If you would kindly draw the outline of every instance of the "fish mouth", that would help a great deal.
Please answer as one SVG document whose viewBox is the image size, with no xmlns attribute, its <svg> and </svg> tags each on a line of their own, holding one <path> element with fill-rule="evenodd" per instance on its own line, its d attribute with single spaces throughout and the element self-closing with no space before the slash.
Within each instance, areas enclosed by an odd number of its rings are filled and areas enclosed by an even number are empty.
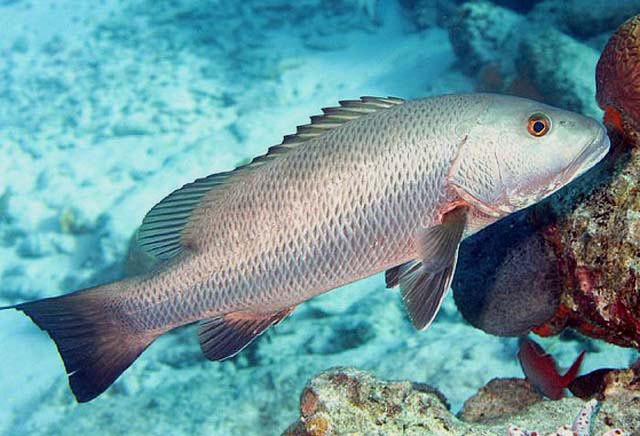
<svg viewBox="0 0 640 436">
<path fill-rule="evenodd" d="M 564 171 L 561 178 L 564 184 L 568 183 L 574 179 L 580 176 L 590 169 L 604 158 L 609 151 L 610 147 L 610 141 L 605 129 L 602 125 L 598 124 L 599 129 L 598 134 L 591 142 L 586 145 Z"/>
</svg>

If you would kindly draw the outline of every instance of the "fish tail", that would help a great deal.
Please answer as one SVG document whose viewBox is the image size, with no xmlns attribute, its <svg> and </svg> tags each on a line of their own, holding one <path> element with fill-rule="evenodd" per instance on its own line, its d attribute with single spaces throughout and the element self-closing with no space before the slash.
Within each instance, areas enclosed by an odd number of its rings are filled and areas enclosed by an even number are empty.
<svg viewBox="0 0 640 436">
<path fill-rule="evenodd" d="M 82 290 L 66 295 L 38 300 L 2 308 L 7 309 L 12 308 L 23 312 L 53 339 L 63 360 L 68 375 L 71 389 L 78 402 L 86 402 L 92 400 L 106 390 L 135 360 L 158 335 L 135 332 L 115 309 L 113 303 L 117 295 L 123 296 L 115 283 Z"/>
<path fill-rule="evenodd" d="M 561 384 L 563 388 L 566 388 L 577 375 L 581 365 L 583 359 L 586 351 L 582 351 L 579 356 L 578 356 L 570 367 L 566 372 L 561 378 Z"/>
</svg>

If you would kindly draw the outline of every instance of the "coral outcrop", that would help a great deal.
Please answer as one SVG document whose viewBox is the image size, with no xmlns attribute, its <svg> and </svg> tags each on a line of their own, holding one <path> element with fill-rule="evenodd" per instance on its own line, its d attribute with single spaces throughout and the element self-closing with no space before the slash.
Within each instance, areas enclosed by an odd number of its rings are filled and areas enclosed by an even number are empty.
<svg viewBox="0 0 640 436">
<path fill-rule="evenodd" d="M 640 202 L 640 149 L 635 128 L 640 120 L 640 103 L 633 97 L 638 87 L 635 81 L 640 69 L 637 45 L 640 41 L 638 18 L 627 21 L 611 39 L 604 51 L 597 69 L 598 101 L 609 114 L 613 151 L 606 165 L 606 175 L 597 187 L 569 207 L 560 203 L 554 205 L 558 221 L 545 229 L 545 238 L 552 247 L 559 262 L 564 289 L 561 298 L 561 304 L 553 320 L 538 331 L 542 333 L 554 333 L 564 326 L 571 326 L 590 336 L 603 339 L 619 345 L 640 348 Z M 615 117 L 616 112 L 620 114 L 626 129 L 626 139 L 620 137 L 616 131 L 620 124 Z"/>
<path fill-rule="evenodd" d="M 440 435 L 493 436 L 511 434 L 533 434 L 522 429 L 535 428 L 540 434 L 558 432 L 563 428 L 570 429 L 571 423 L 584 436 L 589 436 L 589 426 L 594 436 L 617 430 L 620 435 L 624 434 L 620 426 L 619 412 L 620 408 L 614 400 L 602 403 L 598 414 L 595 400 L 587 403 L 575 398 L 569 398 L 554 402 L 541 400 L 523 380 L 511 379 L 492 381 L 467 402 L 459 417 L 453 416 L 439 393 L 426 385 L 404 381 L 381 381 L 370 373 L 351 368 L 333 368 L 320 373 L 308 382 L 300 397 L 300 418 L 284 432 L 282 436 L 322 436 L 352 434 L 357 435 Z M 482 408 L 489 413 L 480 417 Z"/>
<path fill-rule="evenodd" d="M 596 69 L 597 92 L 596 97 L 598 103 L 605 111 L 609 117 L 608 121 L 614 123 L 614 127 L 623 128 L 628 135 L 635 135 L 640 129 L 640 77 L 639 73 L 640 57 L 640 15 L 628 19 L 610 39 L 602 53 Z M 615 126 L 617 116 L 621 117 L 623 122 L 629 124 L 625 126 Z"/>
<path fill-rule="evenodd" d="M 526 380 L 518 378 L 497 378 L 492 380 L 483 387 L 474 395 L 467 400 L 458 415 L 460 419 L 467 422 L 488 424 L 504 420 L 525 410 L 531 406 L 543 400 L 543 396 L 535 390 L 533 386 Z"/>
<path fill-rule="evenodd" d="M 493 66 L 502 72 L 512 69 L 511 58 L 500 56 L 500 53 L 515 53 L 519 39 L 518 32 L 524 21 L 524 17 L 509 9 L 497 6 L 489 1 L 465 2 L 454 14 L 448 27 L 449 38 L 456 55 L 461 59 L 460 66 L 465 73 L 472 75 L 489 66 Z"/>
<path fill-rule="evenodd" d="M 557 310 L 562 289 L 557 266 L 552 260 L 554 255 L 542 236 L 531 228 L 524 219 L 526 216 L 520 214 L 503 223 L 499 223 L 500 227 L 511 231 L 496 237 L 495 231 L 482 232 L 463 242 L 457 271 L 453 281 L 454 297 L 459 310 L 467 321 L 474 326 L 488 333 L 499 336 L 518 336 L 527 334 L 530 330 L 550 319 Z"/>
<path fill-rule="evenodd" d="M 584 82 L 583 77 L 584 72 L 591 72 L 598 58 L 598 52 L 589 46 L 554 28 L 545 26 L 537 27 L 524 33 L 518 49 L 516 60 L 517 73 L 521 80 L 527 79 L 540 95 L 545 102 L 561 107 L 584 113 L 596 117 L 600 112 L 594 102 L 595 87 L 592 80 Z"/>
<path fill-rule="evenodd" d="M 369 373 L 351 368 L 334 368 L 321 373 L 310 381 L 304 389 L 300 398 L 300 421 L 291 426 L 284 434 L 288 436 L 321 436 L 354 432 L 361 434 L 401 434 L 405 432 L 412 434 L 444 434 L 455 428 L 464 428 L 449 411 L 443 396 L 433 389 L 426 385 L 406 381 L 390 382 L 379 380 Z"/>
<path fill-rule="evenodd" d="M 606 113 L 605 120 L 610 129 L 613 150 L 606 159 L 578 182 L 512 220 L 492 227 L 487 235 L 470 240 L 460 257 L 460 270 L 471 281 L 454 283 L 456 298 L 466 318 L 475 325 L 495 334 L 522 334 L 526 329 L 519 319 L 518 307 L 525 307 L 529 301 L 522 296 L 523 288 L 541 297 L 538 301 L 546 310 L 554 309 L 554 315 L 533 330 L 542 335 L 557 334 L 566 327 L 574 327 L 583 334 L 622 346 L 640 348 L 640 198 L 640 153 L 636 128 L 640 123 L 639 63 L 640 19 L 634 18 L 626 22 L 608 43 L 598 63 L 596 82 L 598 103 Z M 486 280 L 473 280 L 472 257 L 487 259 L 486 268 L 497 268 Z M 482 305 L 468 309 L 466 290 L 483 296 Z M 501 241 L 505 246 L 494 251 L 496 243 L 482 245 L 482 239 Z M 513 237 L 513 233 L 530 235 L 534 243 Z M 538 278 L 549 274 L 554 278 L 545 283 Z M 509 300 L 507 293 L 515 298 Z M 550 294 L 558 299 L 549 299 Z"/>
<path fill-rule="evenodd" d="M 513 94 L 541 100 L 554 105 L 596 116 L 600 113 L 593 99 L 595 88 L 591 80 L 584 80 L 586 75 L 591 75 L 593 66 L 598 59 L 598 51 L 585 42 L 577 40 L 570 32 L 568 23 L 574 18 L 563 13 L 555 15 L 562 17 L 562 25 L 553 27 L 549 18 L 544 16 L 544 10 L 563 9 L 557 6 L 538 4 L 529 14 L 522 15 L 534 5 L 526 2 L 498 2 L 509 7 L 504 7 L 488 1 L 469 1 L 462 4 L 448 22 L 449 39 L 455 52 L 459 58 L 462 71 L 475 79 L 477 90 Z M 610 8 L 619 12 L 610 19 L 614 21 L 621 14 L 616 8 Z"/>
</svg>

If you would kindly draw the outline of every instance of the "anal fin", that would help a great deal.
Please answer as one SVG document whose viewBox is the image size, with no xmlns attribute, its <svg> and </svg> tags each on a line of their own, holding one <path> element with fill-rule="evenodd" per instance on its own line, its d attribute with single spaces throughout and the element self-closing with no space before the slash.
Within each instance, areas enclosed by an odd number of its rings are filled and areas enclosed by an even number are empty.
<svg viewBox="0 0 640 436">
<path fill-rule="evenodd" d="M 293 311 L 296 306 L 292 306 L 276 312 L 266 313 L 260 313 L 248 311 L 233 312 L 203 321 L 200 326 L 198 333 L 199 342 L 203 353 L 208 360 L 222 360 L 236 355 L 269 327 L 278 323 Z"/>
</svg>

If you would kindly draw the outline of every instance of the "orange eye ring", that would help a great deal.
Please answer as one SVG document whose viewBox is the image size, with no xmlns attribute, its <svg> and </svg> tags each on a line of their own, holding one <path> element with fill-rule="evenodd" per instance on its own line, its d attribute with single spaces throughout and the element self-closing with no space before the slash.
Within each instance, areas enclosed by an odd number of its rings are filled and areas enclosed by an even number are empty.
<svg viewBox="0 0 640 436">
<path fill-rule="evenodd" d="M 533 136 L 537 137 L 541 137 L 547 134 L 551 127 L 551 122 L 549 118 L 542 114 L 535 114 L 530 116 L 528 122 L 528 132 Z"/>
</svg>

